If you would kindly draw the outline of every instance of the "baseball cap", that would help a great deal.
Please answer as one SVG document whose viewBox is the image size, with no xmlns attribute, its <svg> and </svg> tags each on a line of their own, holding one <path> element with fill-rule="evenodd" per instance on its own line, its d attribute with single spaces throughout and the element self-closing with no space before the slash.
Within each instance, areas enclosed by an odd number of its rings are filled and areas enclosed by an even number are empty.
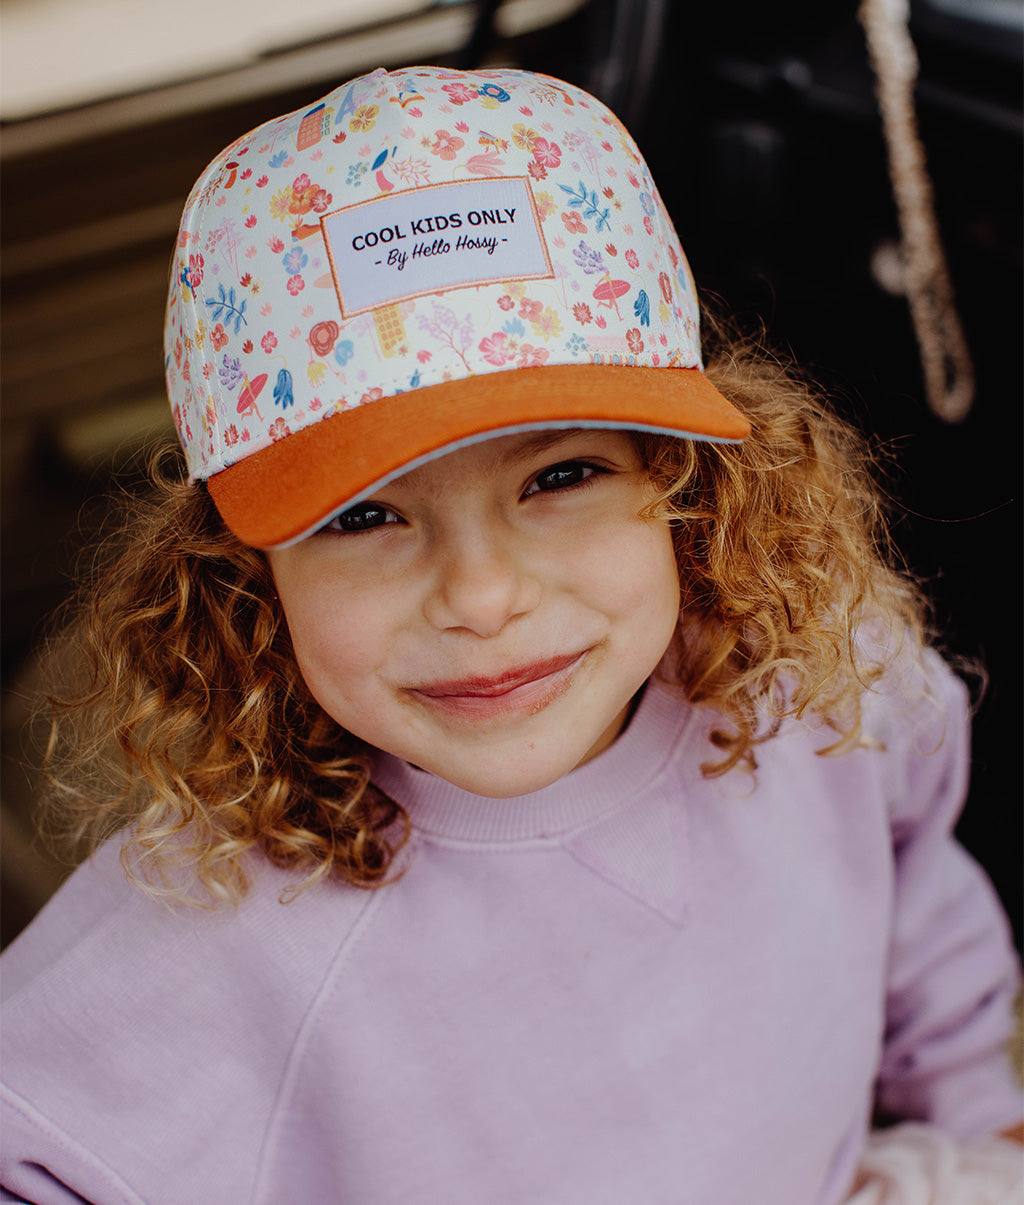
<svg viewBox="0 0 1024 1205">
<path fill-rule="evenodd" d="M 210 163 L 187 199 L 178 235 L 165 327 L 167 389 L 192 480 L 204 480 L 225 523 L 246 544 L 270 549 L 295 542 L 406 470 L 473 441 L 523 429 L 609 426 L 721 441 L 739 441 L 750 431 L 746 418 L 703 376 L 696 291 L 678 237 L 636 144 L 612 112 L 584 91 L 546 75 L 521 70 L 413 68 L 373 72 L 340 86 L 315 104 L 266 123 L 233 143 Z"/>
</svg>

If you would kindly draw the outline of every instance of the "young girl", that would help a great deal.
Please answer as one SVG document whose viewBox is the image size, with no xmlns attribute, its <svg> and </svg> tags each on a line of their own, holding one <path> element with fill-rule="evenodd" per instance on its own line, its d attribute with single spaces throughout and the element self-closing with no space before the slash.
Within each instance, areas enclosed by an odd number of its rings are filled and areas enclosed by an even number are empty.
<svg viewBox="0 0 1024 1205">
<path fill-rule="evenodd" d="M 91 677 L 78 699 L 58 709 L 53 746 L 60 805 L 98 849 L 5 957 L 4 1199 L 150 1203 L 294 1202 L 783 1205 L 1004 1199 L 1020 1167 L 1003 1133 L 1023 1115 L 1006 1048 L 1017 972 L 1004 921 L 986 880 L 950 837 L 968 774 L 964 689 L 925 644 L 917 593 L 888 563 L 863 445 L 778 362 L 718 334 L 702 370 L 693 285 L 677 238 L 636 146 L 609 111 L 576 88 L 526 71 L 379 70 L 243 137 L 212 163 L 187 201 L 172 274 L 166 338 L 168 384 L 191 480 L 163 483 L 94 584 L 78 630 Z"/>
</svg>

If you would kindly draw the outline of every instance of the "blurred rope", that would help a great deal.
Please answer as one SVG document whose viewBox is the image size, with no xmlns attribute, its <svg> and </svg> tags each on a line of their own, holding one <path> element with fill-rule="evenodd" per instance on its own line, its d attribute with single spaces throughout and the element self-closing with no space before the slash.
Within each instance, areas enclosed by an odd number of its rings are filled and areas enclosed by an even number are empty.
<svg viewBox="0 0 1024 1205">
<path fill-rule="evenodd" d="M 975 395 L 974 369 L 956 307 L 951 279 L 936 220 L 933 190 L 917 125 L 913 94 L 918 70 L 918 60 L 909 29 L 909 0 L 863 0 L 859 12 L 873 68 L 901 234 L 906 290 L 921 359 L 927 400 L 934 414 L 951 424 L 967 417 Z"/>
</svg>

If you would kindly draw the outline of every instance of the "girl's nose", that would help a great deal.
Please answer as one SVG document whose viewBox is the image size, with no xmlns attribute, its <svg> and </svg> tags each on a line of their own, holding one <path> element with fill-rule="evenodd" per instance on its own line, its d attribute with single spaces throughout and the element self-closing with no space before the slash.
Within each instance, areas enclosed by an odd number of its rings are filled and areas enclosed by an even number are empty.
<svg viewBox="0 0 1024 1205">
<path fill-rule="evenodd" d="M 510 620 L 533 610 L 540 601 L 542 589 L 538 577 L 532 574 L 515 548 L 492 534 L 448 549 L 435 560 L 435 579 L 426 601 L 425 612 L 428 621 L 439 630 L 464 629 L 485 638 L 499 634 Z"/>
</svg>

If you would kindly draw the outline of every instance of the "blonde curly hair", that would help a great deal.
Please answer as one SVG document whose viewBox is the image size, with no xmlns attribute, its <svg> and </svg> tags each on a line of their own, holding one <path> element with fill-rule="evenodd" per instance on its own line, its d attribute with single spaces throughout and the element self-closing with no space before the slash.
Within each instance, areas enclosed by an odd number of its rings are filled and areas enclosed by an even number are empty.
<svg viewBox="0 0 1024 1205">
<path fill-rule="evenodd" d="M 223 525 L 205 489 L 160 469 L 153 501 L 137 505 L 122 535 L 104 547 L 61 644 L 59 658 L 85 675 L 51 698 L 52 724 L 47 754 L 54 827 L 84 851 L 126 828 L 122 859 L 129 874 L 149 889 L 196 902 L 238 901 L 246 891 L 254 852 L 295 873 L 296 891 L 328 875 L 366 889 L 389 882 L 410 827 L 407 814 L 369 782 L 372 751 L 343 730 L 315 703 L 300 675 L 265 556 L 241 544 Z M 925 640 L 923 601 L 911 578 L 895 569 L 869 447 L 791 369 L 750 342 L 719 334 L 706 374 L 749 418 L 753 432 L 743 444 L 729 445 L 636 434 L 636 443 L 672 525 L 683 593 L 673 675 L 691 702 L 712 708 L 719 717 L 705 774 L 720 774 L 746 761 L 786 716 L 813 716 L 833 726 L 836 752 L 859 742 L 861 698 L 886 668 L 883 655 L 866 653 L 857 635 L 874 625 L 920 648 Z"/>
</svg>

